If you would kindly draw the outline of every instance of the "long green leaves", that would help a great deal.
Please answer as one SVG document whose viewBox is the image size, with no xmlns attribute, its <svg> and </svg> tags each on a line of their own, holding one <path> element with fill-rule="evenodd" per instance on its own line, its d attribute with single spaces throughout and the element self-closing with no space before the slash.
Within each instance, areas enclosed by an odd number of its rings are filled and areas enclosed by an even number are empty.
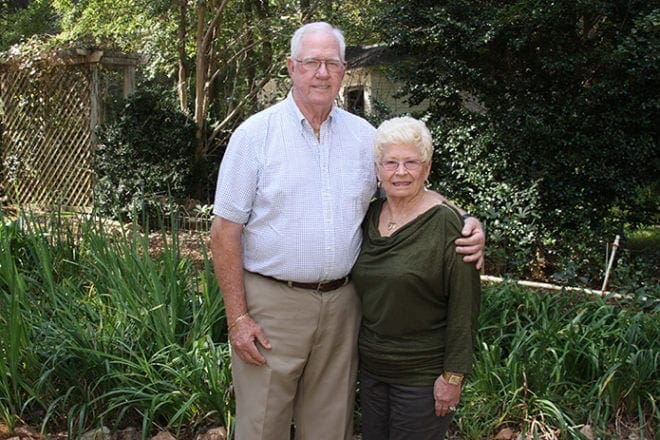
<svg viewBox="0 0 660 440">
<path fill-rule="evenodd" d="M 159 242 L 159 252 L 154 256 L 149 236 L 138 231 L 112 227 L 83 218 L 67 219 L 54 216 L 45 220 L 33 218 L 20 223 L 6 220 L 0 232 L 0 345 L 3 361 L 0 365 L 0 419 L 11 425 L 18 420 L 33 424 L 43 423 L 45 429 L 66 428 L 73 435 L 100 424 L 117 427 L 129 424 L 148 427 L 165 426 L 175 430 L 193 423 L 211 422 L 228 424 L 230 377 L 222 300 L 207 257 L 200 268 L 181 256 L 177 238 L 150 236 Z"/>
<path fill-rule="evenodd" d="M 175 234 L 150 235 L 81 218 L 70 219 L 57 215 L 47 218 L 0 219 L 0 423 L 11 425 L 24 422 L 48 431 L 65 429 L 73 436 L 99 425 L 115 429 L 133 425 L 144 432 L 166 427 L 174 432 L 193 429 L 201 424 L 220 423 L 232 430 L 231 378 L 224 311 L 221 296 L 206 254 L 197 265 L 182 256 L 183 248 Z M 659 416 L 657 397 L 660 393 L 660 326 L 656 312 L 636 310 L 630 305 L 616 305 L 572 292 L 539 292 L 508 284 L 485 286 L 473 375 L 465 386 L 460 408 L 455 419 L 463 439 L 490 438 L 505 426 L 522 433 L 524 438 L 553 439 L 583 438 L 580 429 L 588 423 L 597 437 L 609 438 L 617 426 L 639 426 L 639 438 L 651 439 Z"/>
<path fill-rule="evenodd" d="M 513 427 L 531 438 L 582 438 L 579 428 L 588 423 L 600 437 L 605 436 L 608 428 L 622 422 L 641 425 L 640 438 L 651 438 L 658 412 L 655 400 L 660 393 L 660 381 L 657 375 L 660 357 L 660 326 L 655 315 L 607 304 L 597 298 L 568 293 L 526 291 L 514 285 L 486 287 L 481 317 L 482 327 L 478 337 L 479 349 L 476 354 L 474 373 L 464 392 L 464 405 L 459 422 L 468 438 L 483 438 L 504 427 Z"/>
</svg>

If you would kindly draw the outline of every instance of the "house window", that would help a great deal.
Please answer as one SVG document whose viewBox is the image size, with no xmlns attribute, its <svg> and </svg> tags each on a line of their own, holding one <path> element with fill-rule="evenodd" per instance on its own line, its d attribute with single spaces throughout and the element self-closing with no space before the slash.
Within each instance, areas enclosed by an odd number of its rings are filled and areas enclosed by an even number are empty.
<svg viewBox="0 0 660 440">
<path fill-rule="evenodd" d="M 347 90 L 345 94 L 345 102 L 346 110 L 359 115 L 365 115 L 365 110 L 364 87 L 358 87 L 356 88 L 352 88 Z"/>
</svg>

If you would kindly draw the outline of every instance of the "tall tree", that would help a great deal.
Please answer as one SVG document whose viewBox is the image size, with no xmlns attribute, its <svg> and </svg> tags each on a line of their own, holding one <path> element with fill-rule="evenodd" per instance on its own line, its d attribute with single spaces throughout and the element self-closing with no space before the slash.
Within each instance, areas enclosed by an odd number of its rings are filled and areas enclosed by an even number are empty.
<svg viewBox="0 0 660 440">
<path fill-rule="evenodd" d="M 111 44 L 125 50 L 143 52 L 149 57 L 148 71 L 153 73 L 162 72 L 170 76 L 176 71 L 176 81 L 181 110 L 192 112 L 197 128 L 198 156 L 201 160 L 214 145 L 216 138 L 254 104 L 257 93 L 272 76 L 278 67 L 273 61 L 274 49 L 281 51 L 286 48 L 285 37 L 290 29 L 296 25 L 298 15 L 294 4 L 283 1 L 245 0 L 180 0 L 176 2 L 137 0 L 116 0 L 110 5 L 107 0 L 89 0 L 82 2 L 67 0 L 54 0 L 55 8 L 62 18 L 62 38 L 89 41 L 99 45 Z M 192 90 L 194 101 L 189 103 L 189 94 Z M 210 129 L 209 121 L 217 121 Z"/>
<path fill-rule="evenodd" d="M 21 13 L 34 24 L 56 16 L 61 24 L 59 39 L 104 47 L 110 45 L 124 50 L 144 53 L 148 61 L 147 72 L 151 77 L 163 73 L 175 80 L 181 110 L 192 113 L 198 129 L 198 156 L 202 158 L 222 142 L 222 135 L 245 114 L 255 110 L 257 95 L 268 81 L 283 71 L 283 62 L 291 32 L 302 23 L 313 20 L 326 20 L 347 29 L 347 39 L 363 44 L 376 42 L 369 21 L 370 13 L 383 0 L 302 0 L 298 3 L 284 0 L 155 0 L 39 0 L 23 5 L 6 0 L 0 2 L 0 8 L 15 14 Z M 38 29 L 23 24 L 17 28 L 27 36 Z M 8 36 L 12 42 L 19 40 L 20 36 Z"/>
<path fill-rule="evenodd" d="M 143 71 L 148 79 L 158 78 L 176 89 L 180 109 L 194 119 L 196 130 L 196 155 L 198 163 L 208 163 L 208 156 L 219 154 L 234 126 L 265 104 L 258 98 L 271 79 L 285 77 L 284 62 L 291 33 L 303 22 L 322 19 L 351 28 L 346 37 L 361 42 L 373 42 L 372 32 L 363 30 L 369 22 L 358 11 L 366 11 L 377 1 L 365 0 L 340 1 L 334 0 L 318 0 L 295 2 L 281 0 L 35 0 L 44 6 L 42 13 L 58 17 L 62 29 L 56 38 L 88 47 L 114 47 L 125 51 L 142 53 L 148 61 Z"/>
</svg>

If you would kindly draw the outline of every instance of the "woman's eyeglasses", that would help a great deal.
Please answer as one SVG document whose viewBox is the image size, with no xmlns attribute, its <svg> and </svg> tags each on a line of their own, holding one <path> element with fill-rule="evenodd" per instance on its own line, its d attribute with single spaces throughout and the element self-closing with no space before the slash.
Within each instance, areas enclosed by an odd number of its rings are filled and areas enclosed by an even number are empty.
<svg viewBox="0 0 660 440">
<path fill-rule="evenodd" d="M 381 167 L 385 170 L 390 171 L 394 171 L 398 170 L 399 166 L 403 165 L 405 169 L 411 171 L 417 170 L 422 166 L 422 162 L 418 160 L 409 160 L 401 162 L 392 160 L 388 160 L 380 162 Z"/>
</svg>

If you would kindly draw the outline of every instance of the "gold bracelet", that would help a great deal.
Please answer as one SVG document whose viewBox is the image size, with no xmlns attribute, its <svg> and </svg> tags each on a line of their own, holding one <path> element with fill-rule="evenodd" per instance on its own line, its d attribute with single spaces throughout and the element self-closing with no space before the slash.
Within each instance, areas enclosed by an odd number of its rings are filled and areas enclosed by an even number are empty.
<svg viewBox="0 0 660 440">
<path fill-rule="evenodd" d="M 248 314 L 247 312 L 242 314 L 235 319 L 231 325 L 229 325 L 228 330 L 230 330 L 236 326 L 240 321 L 248 317 L 249 317 L 249 312 Z"/>
</svg>

